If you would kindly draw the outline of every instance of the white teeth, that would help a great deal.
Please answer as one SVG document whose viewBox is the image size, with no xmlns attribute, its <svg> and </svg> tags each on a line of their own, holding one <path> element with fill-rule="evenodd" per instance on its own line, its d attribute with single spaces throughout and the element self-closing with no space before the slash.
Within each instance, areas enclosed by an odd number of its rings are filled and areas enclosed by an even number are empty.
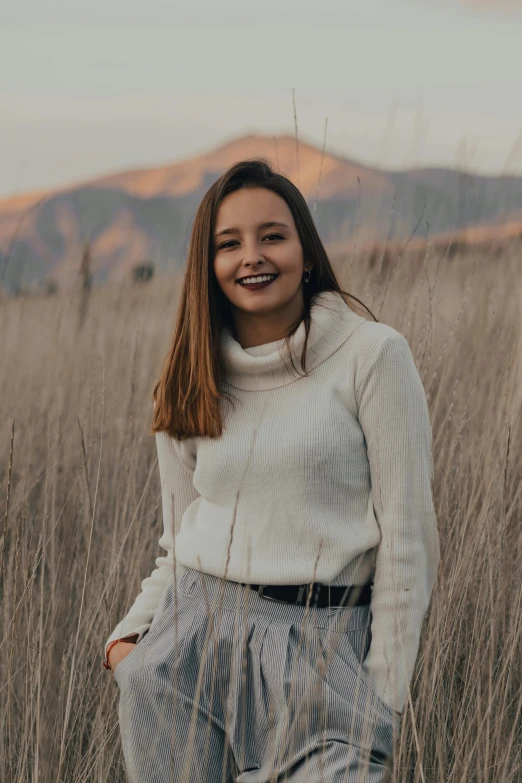
<svg viewBox="0 0 522 783">
<path fill-rule="evenodd" d="M 261 276 L 253 277 L 241 279 L 239 282 L 241 284 L 248 284 L 259 283 L 273 279 L 278 275 L 263 275 Z"/>
</svg>

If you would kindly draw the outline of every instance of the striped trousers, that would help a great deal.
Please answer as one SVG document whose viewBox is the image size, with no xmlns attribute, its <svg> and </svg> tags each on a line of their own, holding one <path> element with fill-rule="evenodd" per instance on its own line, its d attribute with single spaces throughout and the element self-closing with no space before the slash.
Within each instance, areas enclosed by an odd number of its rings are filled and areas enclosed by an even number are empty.
<svg viewBox="0 0 522 783">
<path fill-rule="evenodd" d="M 385 783 L 391 780 L 394 741 L 401 717 L 379 698 L 361 664 L 371 643 L 371 607 L 315 608 L 270 601 L 240 584 L 176 564 L 176 572 L 163 595 L 148 632 L 113 671 L 119 690 L 119 724 L 124 759 L 129 783 L 279 783 L 286 780 L 295 783 Z"/>
</svg>

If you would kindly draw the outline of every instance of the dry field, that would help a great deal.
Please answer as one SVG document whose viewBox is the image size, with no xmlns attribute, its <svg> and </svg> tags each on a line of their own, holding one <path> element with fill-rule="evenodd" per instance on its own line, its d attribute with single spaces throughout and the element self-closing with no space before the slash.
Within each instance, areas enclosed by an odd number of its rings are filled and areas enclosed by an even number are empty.
<svg viewBox="0 0 522 783">
<path fill-rule="evenodd" d="M 92 292 L 79 329 L 80 293 L 10 300 L 0 306 L 0 475 L 5 517 L 1 530 L 0 733 L 0 780 L 4 783 L 72 783 L 126 780 L 117 724 L 118 689 L 102 665 L 104 640 L 139 592 L 141 581 L 153 568 L 163 518 L 154 437 L 149 434 L 153 387 L 172 334 L 180 280 L 156 280 L 144 286 L 109 287 Z M 522 298 L 522 245 L 496 257 L 478 253 L 449 257 L 429 251 L 423 256 L 404 256 L 371 265 L 363 254 L 334 262 L 342 286 L 367 304 L 376 317 L 400 330 L 408 338 L 427 393 L 434 435 L 435 495 L 442 551 L 441 568 L 424 628 L 411 693 L 397 741 L 395 780 L 434 783 L 516 783 L 522 781 L 522 426 L 522 322 L 517 308 Z"/>
</svg>

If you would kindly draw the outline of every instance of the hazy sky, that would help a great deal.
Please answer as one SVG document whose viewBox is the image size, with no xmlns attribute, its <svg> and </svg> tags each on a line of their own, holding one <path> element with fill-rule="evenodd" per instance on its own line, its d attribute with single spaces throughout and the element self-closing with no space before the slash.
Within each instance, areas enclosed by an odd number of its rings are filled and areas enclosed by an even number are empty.
<svg viewBox="0 0 522 783">
<path fill-rule="evenodd" d="M 249 132 L 294 133 L 293 87 L 295 94 L 299 138 L 321 146 L 328 116 L 326 147 L 333 152 L 386 168 L 423 164 L 458 165 L 486 172 L 522 171 L 522 0 L 302 0 L 146 0 L 0 0 L 0 195 L 57 185 L 111 171 L 168 162 L 200 153 L 236 135 Z"/>
</svg>

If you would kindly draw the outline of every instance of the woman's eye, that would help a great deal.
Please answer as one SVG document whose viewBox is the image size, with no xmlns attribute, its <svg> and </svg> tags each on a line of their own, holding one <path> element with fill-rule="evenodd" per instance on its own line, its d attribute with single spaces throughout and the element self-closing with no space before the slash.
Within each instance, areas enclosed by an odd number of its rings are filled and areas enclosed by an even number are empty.
<svg viewBox="0 0 522 783">
<path fill-rule="evenodd" d="M 264 239 L 270 238 L 270 237 L 278 239 L 283 239 L 285 238 L 281 235 L 277 233 L 272 233 L 265 236 Z M 231 243 L 235 242 L 235 240 L 229 240 L 219 245 L 219 249 L 226 249 Z"/>
</svg>

